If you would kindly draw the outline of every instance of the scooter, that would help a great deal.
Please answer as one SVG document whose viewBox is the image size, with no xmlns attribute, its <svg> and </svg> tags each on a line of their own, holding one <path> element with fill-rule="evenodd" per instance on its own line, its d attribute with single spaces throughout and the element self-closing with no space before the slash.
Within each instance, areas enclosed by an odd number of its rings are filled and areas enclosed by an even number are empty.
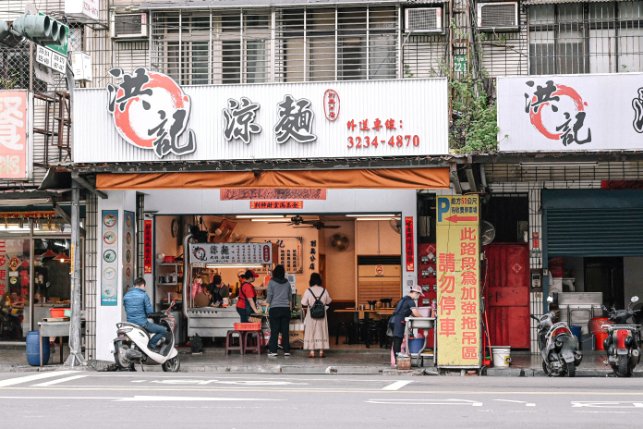
<svg viewBox="0 0 643 429">
<path fill-rule="evenodd" d="M 177 372 L 180 367 L 180 363 L 177 350 L 174 346 L 175 342 L 174 329 L 176 322 L 174 317 L 170 312 L 174 305 L 173 301 L 168 309 L 163 312 L 154 313 L 149 316 L 156 322 L 167 327 L 171 335 L 167 336 L 170 341 L 160 345 L 158 350 L 152 350 L 149 346 L 149 342 L 153 334 L 149 334 L 145 329 L 138 325 L 126 322 L 117 323 L 117 336 L 114 340 L 114 357 L 116 365 L 119 369 L 124 369 L 135 370 L 135 364 L 140 364 L 143 370 L 143 364 L 161 364 L 163 372 Z M 155 320 L 160 319 L 160 323 Z"/>
<path fill-rule="evenodd" d="M 551 376 L 565 376 L 574 377 L 576 373 L 576 369 L 580 364 L 582 360 L 582 354 L 578 349 L 578 341 L 565 322 L 554 322 L 556 318 L 556 313 L 552 311 L 539 317 L 532 315 L 530 316 L 538 322 L 538 342 L 541 356 L 543 360 L 542 367 L 546 375 Z M 554 299 L 550 297 L 546 300 L 551 303 Z"/>
<path fill-rule="evenodd" d="M 634 369 L 639 362 L 640 358 L 640 351 L 639 344 L 640 340 L 639 325 L 632 323 L 628 323 L 629 319 L 634 317 L 640 310 L 633 311 L 632 305 L 638 301 L 638 297 L 633 295 L 626 309 L 616 310 L 613 306 L 608 312 L 608 318 L 615 323 L 602 325 L 602 327 L 608 334 L 604 341 L 604 348 L 607 354 L 608 362 L 617 377 L 630 377 Z M 608 310 L 604 306 L 603 310 Z"/>
</svg>

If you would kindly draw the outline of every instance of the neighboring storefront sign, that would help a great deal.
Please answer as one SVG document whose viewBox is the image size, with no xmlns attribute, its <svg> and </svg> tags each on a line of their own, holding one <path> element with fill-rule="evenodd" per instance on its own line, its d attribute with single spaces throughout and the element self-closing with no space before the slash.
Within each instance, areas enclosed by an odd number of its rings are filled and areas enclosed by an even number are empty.
<svg viewBox="0 0 643 429">
<path fill-rule="evenodd" d="M 144 220 L 144 235 L 143 252 L 144 270 L 144 274 L 151 274 L 153 269 L 153 225 L 152 220 Z"/>
<path fill-rule="evenodd" d="M 481 363 L 481 326 L 479 248 L 479 196 L 437 196 L 437 203 L 437 295 L 438 363 L 440 367 L 479 367 Z"/>
<path fill-rule="evenodd" d="M 93 117 L 98 121 L 82 121 L 74 126 L 74 139 L 82 144 L 74 145 L 74 162 L 122 162 L 171 160 L 290 159 L 436 155 L 448 153 L 447 82 L 445 78 L 381 81 L 333 82 L 331 89 L 328 83 L 271 84 L 234 86 L 180 86 L 164 74 L 141 68 L 129 71 L 114 69 L 110 71 L 116 83 L 108 85 L 107 91 L 98 89 L 82 89 L 75 92 L 74 113 L 80 117 Z M 106 136 L 96 140 L 95 135 Z"/>
<path fill-rule="evenodd" d="M 0 90 L 0 179 L 29 179 L 31 170 L 28 130 L 30 126 L 29 115 L 29 97 L 27 91 L 13 90 Z"/>
<path fill-rule="evenodd" d="M 406 216 L 404 219 L 405 243 L 406 265 L 406 272 L 412 272 L 415 270 L 414 257 L 414 242 L 415 240 L 413 218 L 412 216 Z"/>
<path fill-rule="evenodd" d="M 86 23 L 99 20 L 100 0 L 65 0 L 65 15 L 68 17 L 74 18 L 74 21 Z"/>
<path fill-rule="evenodd" d="M 133 283 L 134 277 L 134 243 L 135 239 L 134 235 L 135 217 L 134 213 L 129 211 L 124 211 L 123 234 L 123 259 L 122 263 L 123 269 L 123 281 L 122 290 L 124 294 Z"/>
<path fill-rule="evenodd" d="M 200 243 L 190 245 L 189 262 L 193 264 L 236 264 L 259 265 L 272 264 L 272 243 L 266 243 Z"/>
<path fill-rule="evenodd" d="M 555 152 L 564 151 L 640 150 L 643 146 L 643 73 L 629 73 L 625 74 L 503 77 L 498 78 L 498 100 L 499 150 L 504 152 L 545 151 Z"/>
<path fill-rule="evenodd" d="M 103 210 L 101 218 L 102 232 L 102 252 L 101 256 L 102 260 L 101 303 L 102 306 L 117 306 L 117 286 L 118 278 L 117 274 L 118 264 L 118 210 Z"/>
</svg>

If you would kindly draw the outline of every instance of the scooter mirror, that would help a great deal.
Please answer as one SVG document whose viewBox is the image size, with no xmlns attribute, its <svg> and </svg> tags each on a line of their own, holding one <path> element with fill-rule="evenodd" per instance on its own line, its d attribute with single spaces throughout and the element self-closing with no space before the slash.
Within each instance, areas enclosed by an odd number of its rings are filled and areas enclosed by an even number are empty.
<svg viewBox="0 0 643 429">
<path fill-rule="evenodd" d="M 552 303 L 554 300 L 552 296 L 548 296 L 547 298 L 547 302 L 550 303 Z"/>
<path fill-rule="evenodd" d="M 638 296 L 632 296 L 631 298 L 631 302 L 634 303 L 638 302 L 639 299 Z"/>
</svg>

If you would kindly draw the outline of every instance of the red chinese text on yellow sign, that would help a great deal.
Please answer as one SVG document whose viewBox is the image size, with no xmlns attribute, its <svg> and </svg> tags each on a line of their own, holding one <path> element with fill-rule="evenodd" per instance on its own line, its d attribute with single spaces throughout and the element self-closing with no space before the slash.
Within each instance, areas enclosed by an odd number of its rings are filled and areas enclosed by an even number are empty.
<svg viewBox="0 0 643 429">
<path fill-rule="evenodd" d="M 479 240 L 479 197 L 475 196 L 439 196 L 437 202 L 437 293 L 438 307 L 437 334 L 438 366 L 443 367 L 479 367 L 481 363 L 481 338 Z"/>
</svg>

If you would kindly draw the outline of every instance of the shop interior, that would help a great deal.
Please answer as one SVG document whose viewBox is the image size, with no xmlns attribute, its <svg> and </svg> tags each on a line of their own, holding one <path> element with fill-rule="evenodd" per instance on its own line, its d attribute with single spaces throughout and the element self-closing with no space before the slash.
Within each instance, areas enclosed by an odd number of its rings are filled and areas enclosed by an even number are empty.
<svg viewBox="0 0 643 429">
<path fill-rule="evenodd" d="M 0 240 L 0 280 L 0 341 L 22 340 L 33 327 L 40 321 L 51 316 L 51 308 L 70 308 L 70 240 L 68 236 L 48 236 L 44 238 L 7 238 Z"/>
<path fill-rule="evenodd" d="M 275 262 L 283 265 L 296 290 L 296 304 L 292 314 L 294 321 L 301 317 L 300 298 L 307 288 L 310 275 L 314 272 L 320 273 L 325 286 L 333 301 L 328 317 L 332 347 L 360 347 L 385 341 L 385 322 L 392 312 L 392 306 L 402 297 L 401 214 L 392 212 L 363 214 L 241 215 L 155 216 L 155 302 L 159 308 L 165 307 L 169 301 L 174 300 L 191 308 L 206 303 L 181 303 L 183 278 L 183 237 L 188 233 L 198 237 L 198 242 L 221 243 L 272 242 Z M 223 305 L 231 305 L 239 286 L 238 275 L 247 268 L 253 269 L 260 277 L 254 282 L 261 305 L 272 267 L 262 266 L 191 267 L 190 280 L 199 277 L 206 279 L 218 273 L 231 293 Z"/>
</svg>

